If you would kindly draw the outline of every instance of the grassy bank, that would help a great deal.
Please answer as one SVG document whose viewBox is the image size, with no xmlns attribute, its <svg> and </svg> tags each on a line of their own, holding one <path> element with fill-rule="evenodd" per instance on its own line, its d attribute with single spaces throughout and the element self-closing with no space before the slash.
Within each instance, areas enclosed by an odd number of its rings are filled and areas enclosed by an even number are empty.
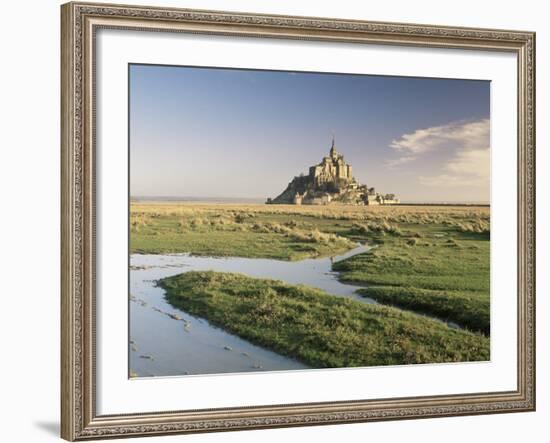
<svg viewBox="0 0 550 443">
<path fill-rule="evenodd" d="M 321 231 L 308 215 L 293 218 L 285 214 L 258 211 L 257 206 L 246 209 L 223 205 L 198 206 L 174 205 L 132 205 L 130 230 L 131 236 L 131 252 L 136 253 L 167 253 L 190 252 L 195 255 L 214 256 L 233 256 L 255 258 L 268 258 L 286 260 L 296 260 L 312 257 L 335 255 L 353 248 L 356 244 L 349 239 L 334 232 Z"/>
<path fill-rule="evenodd" d="M 291 260 L 339 254 L 354 247 L 357 241 L 378 245 L 372 251 L 335 264 L 333 269 L 341 273 L 340 278 L 366 287 L 359 292 L 382 303 L 447 319 L 474 331 L 490 334 L 489 297 L 490 236 L 489 207 L 389 206 L 372 207 L 350 206 L 238 205 L 226 204 L 140 203 L 131 204 L 131 252 L 160 253 L 190 252 L 196 255 L 229 256 Z"/>
<path fill-rule="evenodd" d="M 441 223 L 448 223 L 458 228 L 466 228 L 480 214 L 488 214 L 488 208 L 411 206 L 379 207 L 349 206 L 308 206 L 245 204 L 240 205 L 169 202 L 132 202 L 130 209 L 130 246 L 133 253 L 164 253 L 187 252 L 200 255 L 276 258 L 287 260 L 295 260 L 310 257 L 335 255 L 353 247 L 357 241 L 371 241 L 380 232 L 398 232 L 402 226 L 419 226 L 429 230 Z"/>
<path fill-rule="evenodd" d="M 455 322 L 464 327 L 476 331 L 480 331 L 488 335 L 490 331 L 490 305 L 489 288 L 490 282 L 489 237 L 488 228 L 462 229 L 453 225 L 436 224 L 432 225 L 402 227 L 400 234 L 377 237 L 374 233 L 374 239 L 380 245 L 368 253 L 362 254 L 335 264 L 332 268 L 340 273 L 340 278 L 345 281 L 350 281 L 366 286 L 360 293 L 382 303 L 436 316 Z"/>
<path fill-rule="evenodd" d="M 349 299 L 336 297 L 310 287 L 289 285 L 280 281 L 252 278 L 239 274 L 207 272 L 190 272 L 163 279 L 158 283 L 166 290 L 168 302 L 246 339 L 280 353 L 300 360 L 314 367 L 343 367 L 440 362 L 479 361 L 489 359 L 489 340 L 484 336 L 453 329 L 440 322 L 389 307 L 365 304 Z"/>
</svg>

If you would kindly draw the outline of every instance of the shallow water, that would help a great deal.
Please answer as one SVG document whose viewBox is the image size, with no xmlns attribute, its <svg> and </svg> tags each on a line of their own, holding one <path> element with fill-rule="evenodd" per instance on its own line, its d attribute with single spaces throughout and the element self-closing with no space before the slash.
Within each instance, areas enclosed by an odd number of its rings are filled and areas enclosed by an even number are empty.
<svg viewBox="0 0 550 443">
<path fill-rule="evenodd" d="M 267 259 L 198 257 L 185 254 L 162 255 L 131 254 L 130 289 L 130 373 L 139 376 L 161 376 L 303 369 L 308 367 L 293 359 L 279 355 L 240 338 L 170 305 L 164 298 L 164 290 L 155 285 L 156 280 L 169 276 L 191 271 L 239 272 L 253 277 L 278 279 L 293 284 L 303 284 L 321 289 L 331 294 L 351 298 L 373 304 L 373 300 L 355 294 L 356 286 L 339 282 L 336 273 L 331 271 L 332 263 L 366 251 L 369 247 L 359 246 L 343 255 L 330 258 L 310 259 L 293 262 Z"/>
</svg>

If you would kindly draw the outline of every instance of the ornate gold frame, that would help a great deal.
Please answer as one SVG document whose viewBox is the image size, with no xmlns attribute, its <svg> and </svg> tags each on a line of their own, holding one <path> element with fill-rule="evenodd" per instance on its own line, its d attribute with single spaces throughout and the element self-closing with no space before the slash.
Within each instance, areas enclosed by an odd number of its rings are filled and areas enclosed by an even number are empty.
<svg viewBox="0 0 550 443">
<path fill-rule="evenodd" d="M 61 40 L 62 112 L 62 203 L 61 402 L 61 436 L 68 440 L 199 432 L 342 423 L 523 411 L 533 411 L 535 407 L 535 34 L 530 32 L 480 29 L 313 18 L 100 4 L 68 3 L 61 7 L 62 36 Z M 504 51 L 516 53 L 518 61 L 518 382 L 516 391 L 441 396 L 301 404 L 101 416 L 95 413 L 94 327 L 95 263 L 94 79 L 94 37 L 96 29 L 106 28 L 195 33 L 348 42 Z"/>
</svg>

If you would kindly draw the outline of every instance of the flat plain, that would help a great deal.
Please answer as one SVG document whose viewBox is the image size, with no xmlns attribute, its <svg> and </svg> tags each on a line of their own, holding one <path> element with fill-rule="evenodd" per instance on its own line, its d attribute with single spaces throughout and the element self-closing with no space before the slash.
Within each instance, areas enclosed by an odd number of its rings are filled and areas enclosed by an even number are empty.
<svg viewBox="0 0 550 443">
<path fill-rule="evenodd" d="M 378 303 L 368 304 L 355 300 L 340 298 L 318 289 L 271 279 L 251 278 L 243 268 L 240 273 L 206 272 L 186 272 L 158 281 L 171 305 L 198 316 L 247 340 L 316 367 L 332 367 L 489 360 L 490 308 L 489 307 L 490 209 L 484 206 L 315 206 L 164 202 L 131 202 L 130 225 L 131 254 L 161 254 L 184 253 L 198 256 L 264 258 L 289 261 L 335 256 L 355 248 L 359 242 L 373 247 L 367 251 L 334 263 L 332 269 L 340 280 L 357 285 L 359 295 Z"/>
</svg>

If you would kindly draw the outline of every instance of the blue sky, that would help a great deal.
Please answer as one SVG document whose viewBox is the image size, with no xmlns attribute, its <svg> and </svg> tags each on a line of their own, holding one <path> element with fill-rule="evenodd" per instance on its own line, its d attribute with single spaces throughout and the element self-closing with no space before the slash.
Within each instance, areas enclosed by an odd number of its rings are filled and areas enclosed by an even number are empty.
<svg viewBox="0 0 550 443">
<path fill-rule="evenodd" d="M 244 70 L 143 65 L 130 65 L 130 179 L 132 196 L 160 196 L 264 198 L 277 196 L 292 178 L 320 161 L 328 153 L 334 132 L 337 148 L 353 166 L 354 175 L 359 181 L 384 193 L 394 193 L 407 201 L 489 201 L 489 144 L 490 83 L 485 81 Z"/>
</svg>

